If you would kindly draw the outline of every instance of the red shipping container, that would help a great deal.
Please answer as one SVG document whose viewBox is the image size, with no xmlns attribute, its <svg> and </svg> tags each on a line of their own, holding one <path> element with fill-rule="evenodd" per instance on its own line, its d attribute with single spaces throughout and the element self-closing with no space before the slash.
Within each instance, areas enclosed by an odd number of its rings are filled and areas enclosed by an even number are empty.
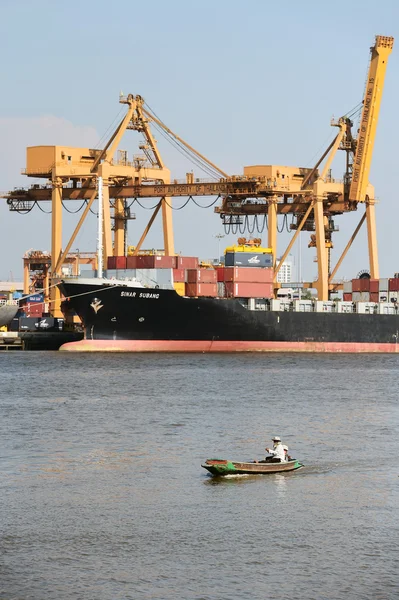
<svg viewBox="0 0 399 600">
<path fill-rule="evenodd" d="M 154 268 L 154 266 L 155 260 L 154 255 L 140 255 L 136 256 L 136 268 L 150 269 Z"/>
<path fill-rule="evenodd" d="M 154 258 L 154 268 L 166 268 L 164 269 L 176 268 L 176 256 L 169 256 L 155 255 Z"/>
<path fill-rule="evenodd" d="M 389 281 L 389 291 L 399 291 L 399 279 L 397 278 L 390 278 Z"/>
<path fill-rule="evenodd" d="M 343 293 L 343 301 L 350 301 L 351 303 L 352 299 L 352 293 Z"/>
<path fill-rule="evenodd" d="M 215 272 L 216 270 L 217 276 L 217 281 L 220 282 L 224 282 L 224 274 L 225 268 L 223 267 L 216 267 Z"/>
<path fill-rule="evenodd" d="M 369 290 L 371 293 L 378 292 L 379 292 L 379 280 L 377 279 L 370 279 L 370 286 Z"/>
<path fill-rule="evenodd" d="M 187 269 L 187 282 L 192 283 L 217 283 L 217 272 L 213 269 Z"/>
<path fill-rule="evenodd" d="M 127 256 L 126 261 L 126 268 L 129 269 L 136 269 L 137 267 L 137 256 Z"/>
<path fill-rule="evenodd" d="M 362 280 L 358 279 L 352 279 L 352 292 L 360 292 L 361 290 L 361 286 L 360 281 Z"/>
<path fill-rule="evenodd" d="M 114 256 L 109 256 L 107 262 L 107 269 L 114 270 L 116 270 L 116 257 Z"/>
<path fill-rule="evenodd" d="M 124 256 L 117 256 L 116 259 L 116 269 L 119 270 L 125 270 L 126 268 L 126 257 Z"/>
<path fill-rule="evenodd" d="M 378 303 L 380 300 L 379 296 L 380 296 L 379 292 L 370 292 L 370 302 L 374 302 Z"/>
<path fill-rule="evenodd" d="M 273 298 L 273 283 L 247 283 L 229 282 L 225 282 L 226 294 L 227 297 L 258 298 Z"/>
<path fill-rule="evenodd" d="M 272 268 L 257 268 L 235 267 L 225 267 L 223 275 L 224 277 L 223 281 L 227 282 L 248 283 L 273 283 L 274 269 Z"/>
<path fill-rule="evenodd" d="M 365 292 L 370 291 L 370 279 L 368 278 L 362 278 L 358 281 L 360 281 L 360 290 L 361 292 Z"/>
<path fill-rule="evenodd" d="M 199 264 L 198 259 L 197 257 L 191 257 L 177 256 L 176 259 L 176 264 L 175 268 L 194 269 L 198 268 Z"/>
<path fill-rule="evenodd" d="M 184 269 L 173 269 L 173 279 L 175 283 L 182 282 L 186 282 L 186 270 Z"/>
<path fill-rule="evenodd" d="M 196 297 L 200 296 L 217 297 L 217 283 L 186 283 L 185 288 L 185 295 L 187 296 Z"/>
</svg>

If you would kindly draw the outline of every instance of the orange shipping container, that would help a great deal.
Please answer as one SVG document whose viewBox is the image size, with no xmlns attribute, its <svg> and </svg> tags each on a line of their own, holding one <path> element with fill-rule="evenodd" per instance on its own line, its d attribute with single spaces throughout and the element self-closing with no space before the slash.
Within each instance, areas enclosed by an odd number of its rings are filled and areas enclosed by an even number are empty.
<svg viewBox="0 0 399 600">
<path fill-rule="evenodd" d="M 380 297 L 379 292 L 370 292 L 370 302 L 374 302 L 378 303 L 380 300 L 379 295 Z"/>
<path fill-rule="evenodd" d="M 186 283 L 185 286 L 186 292 L 186 296 L 196 297 L 200 296 L 217 297 L 217 283 Z"/>
<path fill-rule="evenodd" d="M 207 269 L 187 269 L 187 282 L 192 283 L 217 283 L 217 272 L 213 269 Z"/>
<path fill-rule="evenodd" d="M 222 281 L 228 282 L 247 283 L 273 283 L 274 269 L 269 267 L 257 268 L 229 267 L 225 267 L 223 274 L 224 279 Z"/>
<path fill-rule="evenodd" d="M 360 281 L 362 280 L 358 279 L 352 279 L 352 292 L 360 292 L 361 290 L 361 286 Z"/>
<path fill-rule="evenodd" d="M 198 258 L 196 257 L 192 257 L 176 256 L 176 263 L 175 268 L 194 269 L 198 268 Z"/>
<path fill-rule="evenodd" d="M 352 293 L 343 293 L 343 301 L 350 301 L 351 303 L 352 299 Z"/>
<path fill-rule="evenodd" d="M 186 270 L 184 269 L 179 269 L 181 268 L 177 269 L 174 269 L 173 272 L 173 281 L 177 283 L 186 282 Z"/>
<path fill-rule="evenodd" d="M 273 298 L 273 283 L 247 283 L 229 282 L 225 282 L 226 294 L 227 297 L 256 298 Z"/>
</svg>

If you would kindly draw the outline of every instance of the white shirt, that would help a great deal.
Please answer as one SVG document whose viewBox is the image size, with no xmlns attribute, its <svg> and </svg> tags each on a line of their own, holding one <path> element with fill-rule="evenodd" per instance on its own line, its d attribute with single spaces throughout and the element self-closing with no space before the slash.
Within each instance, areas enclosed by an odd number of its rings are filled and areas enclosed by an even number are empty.
<svg viewBox="0 0 399 600">
<path fill-rule="evenodd" d="M 281 462 L 286 462 L 286 455 L 284 449 L 284 447 L 281 442 L 277 442 L 279 443 L 274 444 L 273 449 L 270 449 L 270 455 L 271 453 L 274 457 L 282 459 L 281 460 Z"/>
</svg>

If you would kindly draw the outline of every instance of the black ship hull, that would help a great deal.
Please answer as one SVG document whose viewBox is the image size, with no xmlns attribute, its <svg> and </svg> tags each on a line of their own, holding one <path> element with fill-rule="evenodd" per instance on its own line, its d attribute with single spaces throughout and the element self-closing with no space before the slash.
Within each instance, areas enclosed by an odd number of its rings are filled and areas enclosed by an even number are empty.
<svg viewBox="0 0 399 600">
<path fill-rule="evenodd" d="M 68 350 L 130 351 L 299 351 L 322 352 L 398 352 L 399 314 L 372 314 L 249 310 L 238 299 L 214 298 L 191 298 L 179 296 L 174 290 L 136 287 L 100 282 L 81 283 L 73 282 L 63 281 L 60 286 L 69 306 L 79 315 L 85 330 L 85 339 L 81 342 L 67 344 L 61 349 Z"/>
</svg>

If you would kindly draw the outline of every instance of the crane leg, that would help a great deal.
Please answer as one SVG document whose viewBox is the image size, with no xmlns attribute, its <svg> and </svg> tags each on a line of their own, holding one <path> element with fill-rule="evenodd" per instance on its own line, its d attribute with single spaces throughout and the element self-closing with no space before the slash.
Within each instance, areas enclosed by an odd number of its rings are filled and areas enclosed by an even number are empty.
<svg viewBox="0 0 399 600">
<path fill-rule="evenodd" d="M 58 274 L 56 271 L 56 267 L 62 252 L 62 179 L 58 177 L 55 177 L 52 182 L 52 236 L 51 261 L 53 276 Z M 61 306 L 61 294 L 58 287 L 52 287 L 50 291 L 51 308 L 51 312 L 54 317 L 62 317 Z M 61 270 L 62 265 L 58 268 Z"/>
<path fill-rule="evenodd" d="M 318 299 L 324 301 L 328 301 L 328 271 L 327 256 L 325 240 L 325 230 L 323 214 L 323 198 L 317 198 L 314 209 L 316 233 L 316 241 L 318 265 L 318 278 L 317 283 Z"/>
<path fill-rule="evenodd" d="M 273 257 L 273 267 L 275 268 L 276 264 L 277 242 L 277 202 L 271 201 L 268 207 L 268 247 L 272 249 Z"/>
<path fill-rule="evenodd" d="M 121 198 L 116 198 L 115 203 L 114 222 L 115 226 L 114 237 L 114 256 L 123 256 L 125 251 L 125 222 L 123 218 L 120 218 L 124 216 L 124 200 Z"/>
<path fill-rule="evenodd" d="M 174 247 L 173 222 L 172 217 L 171 198 L 162 198 L 162 218 L 163 228 L 164 244 L 165 256 L 172 256 L 175 254 Z"/>
<path fill-rule="evenodd" d="M 375 205 L 374 200 L 366 199 L 366 215 L 367 223 L 368 245 L 369 254 L 370 274 L 372 279 L 379 279 L 378 249 L 377 244 L 376 222 L 375 215 Z"/>
</svg>

